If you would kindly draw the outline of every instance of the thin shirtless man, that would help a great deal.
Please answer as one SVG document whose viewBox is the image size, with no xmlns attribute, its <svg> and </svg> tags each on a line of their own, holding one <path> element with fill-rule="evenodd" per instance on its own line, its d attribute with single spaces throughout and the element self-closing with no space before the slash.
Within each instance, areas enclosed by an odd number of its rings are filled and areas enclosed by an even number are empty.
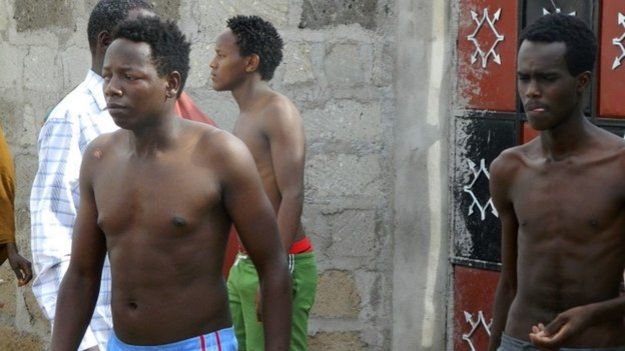
<svg viewBox="0 0 625 351">
<path fill-rule="evenodd" d="M 540 136 L 527 144 L 505 150 L 491 165 L 491 193 L 502 223 L 502 269 L 494 306 L 494 319 L 489 350 L 567 350 L 574 349 L 597 350 L 625 350 L 625 297 L 618 296 L 625 266 L 625 142 L 620 138 L 590 123 L 583 115 L 583 93 L 590 82 L 597 49 L 596 39 L 590 29 L 578 18 L 556 14 L 542 17 L 523 31 L 518 56 L 518 92 L 531 126 L 540 132 Z"/>
<path fill-rule="evenodd" d="M 236 16 L 228 20 L 227 29 L 218 36 L 215 45 L 215 57 L 210 63 L 213 88 L 217 91 L 231 91 L 240 109 L 240 114 L 235 124 L 233 134 L 241 139 L 252 153 L 265 190 L 277 215 L 279 230 L 285 250 L 289 252 L 289 260 L 293 281 L 293 321 L 290 350 L 307 350 L 307 325 L 309 312 L 314 302 L 317 279 L 316 263 L 311 242 L 303 232 L 300 219 L 303 209 L 305 142 L 302 118 L 293 103 L 286 97 L 271 89 L 268 84 L 281 60 L 283 43 L 278 33 L 272 24 L 256 16 Z M 245 253 L 248 244 L 244 244 L 228 279 L 228 288 L 234 323 L 240 350 L 262 350 L 263 338 L 261 316 L 257 316 L 255 304 L 258 280 L 254 266 Z"/>
<path fill-rule="evenodd" d="M 290 290 L 286 254 L 282 248 L 274 215 L 249 152 L 243 143 L 231 135 L 210 126 L 177 118 L 174 112 L 175 98 L 182 92 L 189 67 L 190 46 L 175 24 L 152 17 L 141 17 L 120 25 L 106 54 L 103 67 L 104 91 L 110 115 L 122 129 L 96 138 L 85 152 L 80 175 L 81 200 L 72 248 L 71 261 L 60 290 L 53 333 L 52 350 L 75 350 L 92 313 L 98 291 L 102 266 L 107 251 L 111 264 L 114 331 L 108 344 L 108 350 L 221 350 L 237 350 L 236 342 L 228 309 L 227 292 L 221 271 L 228 232 L 232 222 L 237 226 L 241 238 L 259 271 L 266 324 L 266 349 L 271 350 L 286 350 L 289 344 L 290 310 Z"/>
</svg>

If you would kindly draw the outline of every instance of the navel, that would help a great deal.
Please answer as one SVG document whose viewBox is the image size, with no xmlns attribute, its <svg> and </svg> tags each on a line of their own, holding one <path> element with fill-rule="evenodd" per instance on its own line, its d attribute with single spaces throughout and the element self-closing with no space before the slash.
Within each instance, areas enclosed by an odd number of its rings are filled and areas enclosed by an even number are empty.
<svg viewBox="0 0 625 351">
<path fill-rule="evenodd" d="M 174 216 L 172 219 L 172 224 L 177 227 L 183 227 L 187 226 L 188 223 L 187 220 L 179 216 Z"/>
</svg>

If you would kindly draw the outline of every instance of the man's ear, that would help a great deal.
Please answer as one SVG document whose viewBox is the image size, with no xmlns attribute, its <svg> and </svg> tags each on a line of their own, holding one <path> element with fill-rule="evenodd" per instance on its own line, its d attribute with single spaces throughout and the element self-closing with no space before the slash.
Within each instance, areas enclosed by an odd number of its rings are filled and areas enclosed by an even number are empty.
<svg viewBox="0 0 625 351">
<path fill-rule="evenodd" d="M 257 71 L 259 67 L 260 63 L 260 57 L 256 54 L 252 54 L 246 58 L 245 71 L 248 73 L 252 73 Z"/>
<path fill-rule="evenodd" d="M 109 32 L 107 31 L 103 31 L 98 34 L 97 39 L 97 45 L 105 51 L 112 42 L 113 41 L 111 36 Z"/>
<path fill-rule="evenodd" d="M 592 74 L 590 71 L 586 71 L 579 74 L 576 79 L 577 81 L 577 90 L 579 93 L 583 93 L 587 86 L 591 84 L 592 78 Z"/>
<path fill-rule="evenodd" d="M 181 88 L 182 80 L 181 74 L 177 71 L 173 71 L 167 75 L 166 84 L 165 83 L 166 94 L 167 98 L 177 98 L 179 94 Z"/>
</svg>

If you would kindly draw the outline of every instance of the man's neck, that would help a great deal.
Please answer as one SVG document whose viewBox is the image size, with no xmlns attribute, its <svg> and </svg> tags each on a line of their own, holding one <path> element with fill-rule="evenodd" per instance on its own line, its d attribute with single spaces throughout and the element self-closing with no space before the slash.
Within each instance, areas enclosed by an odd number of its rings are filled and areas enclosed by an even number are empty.
<svg viewBox="0 0 625 351">
<path fill-rule="evenodd" d="M 176 141 L 181 129 L 181 123 L 179 118 L 175 118 L 173 111 L 170 116 L 166 116 L 159 118 L 155 118 L 151 124 L 145 125 L 138 129 L 130 131 L 130 145 L 136 155 L 140 157 L 148 157 L 156 155 L 159 152 L 165 151 L 175 145 Z"/>
<path fill-rule="evenodd" d="M 91 72 L 92 71 L 98 75 L 98 76 L 102 76 L 102 72 L 101 67 L 99 70 L 96 66 L 92 66 L 91 68 Z"/>
<path fill-rule="evenodd" d="M 542 131 L 540 137 L 541 144 L 545 155 L 549 160 L 556 161 L 565 159 L 580 152 L 587 143 L 590 129 L 592 125 L 586 118 L 580 110 L 573 116 L 553 129 Z"/>
<path fill-rule="evenodd" d="M 255 104 L 255 103 L 267 93 L 272 91 L 266 82 L 257 77 L 250 77 L 236 88 L 232 90 L 232 94 L 239 107 L 240 112 L 248 112 Z"/>
<path fill-rule="evenodd" d="M 104 59 L 103 55 L 93 54 L 92 55 L 92 59 L 91 70 L 95 73 L 100 76 L 102 76 L 103 59 Z"/>
</svg>

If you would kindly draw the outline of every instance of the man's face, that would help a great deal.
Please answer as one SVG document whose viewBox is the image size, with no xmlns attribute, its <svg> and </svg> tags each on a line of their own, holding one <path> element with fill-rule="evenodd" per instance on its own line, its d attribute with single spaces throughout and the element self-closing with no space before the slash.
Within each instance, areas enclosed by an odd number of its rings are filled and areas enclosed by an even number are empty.
<svg viewBox="0 0 625 351">
<path fill-rule="evenodd" d="M 135 42 L 125 39 L 116 39 L 109 47 L 104 58 L 103 75 L 105 81 L 103 87 L 108 109 L 116 124 L 122 128 L 129 129 L 149 123 L 153 121 L 153 117 L 162 115 L 166 108 L 167 93 L 168 86 L 165 77 L 160 78 L 151 57 L 151 48 L 147 43 Z"/>
<path fill-rule="evenodd" d="M 237 39 L 230 29 L 227 29 L 217 37 L 215 45 L 215 55 L 210 64 L 211 72 L 211 79 L 214 90 L 219 91 L 229 91 L 234 89 L 243 81 L 246 76 L 246 62 L 245 58 L 240 56 L 239 48 L 236 43 Z"/>
<path fill-rule="evenodd" d="M 519 95 L 531 126 L 537 130 L 545 130 L 554 128 L 574 114 L 580 102 L 586 82 L 580 79 L 581 74 L 575 77 L 570 74 L 565 60 L 566 46 L 563 42 L 544 43 L 540 42 L 533 42 L 525 40 L 520 46 L 518 56 L 518 66 L 517 86 Z"/>
</svg>

